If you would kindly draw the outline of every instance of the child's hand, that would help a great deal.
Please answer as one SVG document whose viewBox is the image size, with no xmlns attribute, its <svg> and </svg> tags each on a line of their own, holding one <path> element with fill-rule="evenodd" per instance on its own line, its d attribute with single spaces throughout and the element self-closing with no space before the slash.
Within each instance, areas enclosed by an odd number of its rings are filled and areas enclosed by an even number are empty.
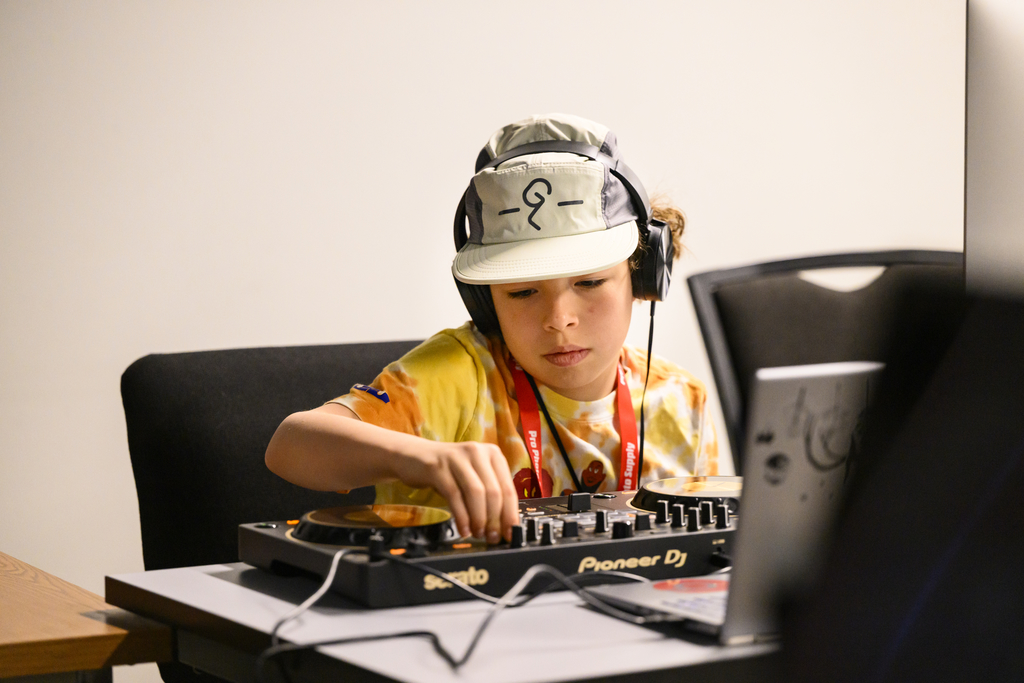
<svg viewBox="0 0 1024 683">
<path fill-rule="evenodd" d="M 268 446 L 266 461 L 271 470 L 293 483 L 317 490 L 339 491 L 396 479 L 414 487 L 431 487 L 447 500 L 460 534 L 484 537 L 491 543 L 511 538 L 511 526 L 519 523 L 518 500 L 507 462 L 497 445 L 474 442 L 443 443 L 364 423 L 348 408 L 337 404 L 327 404 L 313 410 L 293 414 L 283 421 Z"/>
<path fill-rule="evenodd" d="M 460 442 L 454 443 L 428 442 L 433 447 L 421 448 L 415 457 L 404 459 L 396 473 L 401 481 L 413 487 L 432 487 L 448 501 L 460 534 L 486 538 L 489 543 L 497 543 L 503 538 L 510 539 L 511 526 L 519 523 L 518 500 L 506 459 L 497 445 L 475 442 Z"/>
</svg>

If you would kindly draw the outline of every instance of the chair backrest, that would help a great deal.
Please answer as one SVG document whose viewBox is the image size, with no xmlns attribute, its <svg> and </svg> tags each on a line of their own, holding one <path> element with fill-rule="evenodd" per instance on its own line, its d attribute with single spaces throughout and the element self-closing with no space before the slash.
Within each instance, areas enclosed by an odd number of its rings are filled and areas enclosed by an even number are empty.
<svg viewBox="0 0 1024 683">
<path fill-rule="evenodd" d="M 754 372 L 759 368 L 857 360 L 885 361 L 891 346 L 905 326 L 942 317 L 953 293 L 964 288 L 963 254 L 959 252 L 902 250 L 879 252 L 836 254 L 771 262 L 692 275 L 688 282 L 718 391 L 737 472 L 741 474 L 746 392 Z M 813 284 L 800 276 L 807 270 L 885 266 L 881 275 L 865 287 L 851 291 L 838 291 Z M 908 290 L 935 291 L 934 305 L 924 305 L 908 313 L 900 310 L 897 304 Z"/>
<path fill-rule="evenodd" d="M 359 489 L 347 495 L 312 491 L 290 484 L 268 471 L 264 463 L 265 449 L 278 424 L 290 413 L 313 408 L 349 390 L 354 383 L 369 383 L 386 364 L 400 357 L 419 342 L 398 342 L 225 350 L 145 356 L 134 363 L 122 375 L 121 386 L 130 453 L 139 502 L 144 561 L 147 570 L 238 561 L 237 528 L 240 523 L 276 519 L 293 519 L 312 509 L 372 500 L 373 488 Z"/>
</svg>

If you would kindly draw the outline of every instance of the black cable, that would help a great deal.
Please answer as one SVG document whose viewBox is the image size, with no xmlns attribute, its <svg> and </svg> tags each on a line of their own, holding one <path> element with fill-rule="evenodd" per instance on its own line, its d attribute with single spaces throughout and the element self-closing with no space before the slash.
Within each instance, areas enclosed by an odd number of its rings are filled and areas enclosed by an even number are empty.
<svg viewBox="0 0 1024 683">
<path fill-rule="evenodd" d="M 573 467 L 551 417 L 548 411 L 533 377 L 524 371 L 539 405 L 541 409 L 565 463 L 572 477 L 576 491 L 583 491 L 580 481 Z"/>
<path fill-rule="evenodd" d="M 614 607 L 594 596 L 586 592 L 555 568 L 548 565 L 539 564 L 530 567 L 513 587 L 506 592 L 499 601 L 492 606 L 479 626 L 461 659 L 457 660 L 452 669 L 458 669 L 468 660 L 486 629 L 497 614 L 507 606 L 520 606 L 530 600 L 528 599 L 513 605 L 514 601 L 537 575 L 544 573 L 552 576 L 555 580 L 574 592 L 579 597 L 589 604 L 605 614 L 636 624 L 646 623 L 645 618 L 634 615 Z"/>
<path fill-rule="evenodd" d="M 263 651 L 256 659 L 256 679 L 262 683 L 271 683 L 266 674 L 267 667 L 272 659 L 286 653 L 312 649 L 316 647 L 383 640 L 396 638 L 423 637 L 430 640 L 435 651 L 455 670 L 460 665 L 441 643 L 437 635 L 429 631 L 409 631 L 397 633 L 350 637 L 302 644 L 287 643 L 270 647 Z M 280 664 L 281 670 L 284 679 L 290 680 L 283 664 Z"/>
<path fill-rule="evenodd" d="M 539 564 L 533 566 L 500 598 L 495 601 L 477 628 L 463 655 L 457 658 L 444 647 L 436 633 L 429 631 L 412 631 L 389 634 L 365 635 L 300 644 L 287 644 L 275 645 L 261 653 L 256 662 L 258 680 L 266 682 L 265 670 L 271 660 L 281 654 L 324 646 L 409 637 L 424 637 L 430 640 L 434 649 L 449 665 L 453 670 L 457 670 L 468 661 L 491 621 L 506 607 L 519 607 L 560 584 L 569 589 L 589 605 L 608 616 L 639 625 L 676 620 L 662 615 L 640 616 L 620 609 L 587 592 L 576 583 L 580 578 L 611 574 L 644 579 L 620 572 L 595 572 L 567 577 L 555 568 L 548 565 Z M 518 600 L 525 588 L 538 576 L 544 573 L 555 579 L 538 592 Z M 287 673 L 282 663 L 281 668 L 283 676 L 288 679 Z"/>
<path fill-rule="evenodd" d="M 640 436 L 637 485 L 639 489 L 643 474 L 644 445 L 645 439 L 645 429 L 644 408 L 646 392 L 650 374 L 651 359 L 653 344 L 655 305 L 656 302 L 651 301 L 650 312 L 650 320 L 645 379 L 640 410 Z"/>
<path fill-rule="evenodd" d="M 410 631 L 397 633 L 359 636 L 300 644 L 289 643 L 281 644 L 276 634 L 284 624 L 296 618 L 319 600 L 331 586 L 338 562 L 346 554 L 367 552 L 354 549 L 342 549 L 335 554 L 328 576 L 318 590 L 276 623 L 271 633 L 272 646 L 263 651 L 256 660 L 256 674 L 259 681 L 267 683 L 266 668 L 273 659 L 281 654 L 324 646 L 398 638 L 423 637 L 430 640 L 435 651 L 456 671 L 468 660 L 489 624 L 504 607 L 519 607 L 561 585 L 572 591 L 585 602 L 606 615 L 640 625 L 667 620 L 663 617 L 641 617 L 619 609 L 588 593 L 578 584 L 582 581 L 589 582 L 590 578 L 605 578 L 612 576 L 649 583 L 645 577 L 618 571 L 590 572 L 567 577 L 550 565 L 534 565 L 499 599 L 476 590 L 448 574 L 425 565 L 414 563 L 398 556 L 384 555 L 380 557 L 442 578 L 473 596 L 492 603 L 462 657 L 457 659 L 445 648 L 436 634 L 429 631 Z M 534 593 L 522 597 L 523 592 L 536 577 L 545 573 L 555 579 Z M 282 662 L 280 668 L 285 681 L 291 680 Z"/>
<path fill-rule="evenodd" d="M 638 488 L 643 475 L 643 468 L 645 433 L 644 406 L 647 387 L 649 380 L 654 329 L 655 302 L 651 300 L 650 313 L 650 321 L 647 354 L 647 365 L 640 409 L 640 424 L 638 470 L 637 484 Z M 574 485 L 577 491 L 583 491 L 581 483 L 569 458 L 555 426 L 533 377 L 524 371 L 529 383 L 556 443 L 567 468 L 572 476 Z"/>
</svg>

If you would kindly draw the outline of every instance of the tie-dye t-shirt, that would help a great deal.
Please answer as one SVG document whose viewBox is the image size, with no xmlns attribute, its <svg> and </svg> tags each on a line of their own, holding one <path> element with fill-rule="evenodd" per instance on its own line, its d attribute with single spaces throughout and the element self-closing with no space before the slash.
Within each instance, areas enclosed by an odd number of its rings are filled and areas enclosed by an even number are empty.
<svg viewBox="0 0 1024 683">
<path fill-rule="evenodd" d="M 483 337 L 470 322 L 456 329 L 443 330 L 386 367 L 370 386 L 356 385 L 350 393 L 330 401 L 350 408 L 362 421 L 432 440 L 450 442 L 475 441 L 498 444 L 507 459 L 520 499 L 539 496 L 522 434 L 514 381 L 509 370 L 510 354 L 500 339 Z M 642 482 L 684 475 L 715 475 L 718 471 L 717 439 L 708 413 L 707 396 L 704 385 L 675 365 L 654 356 L 644 405 L 645 437 Z M 616 392 L 600 400 L 584 402 L 566 398 L 538 383 L 539 389 L 585 492 L 616 491 L 620 465 L 620 438 L 616 429 Z M 550 478 L 553 495 L 565 494 L 576 489 L 547 424 L 541 419 L 543 478 Z M 444 499 L 431 489 L 415 489 L 398 482 L 377 485 L 377 502 L 446 506 Z M 638 422 L 646 369 L 646 352 L 625 346 L 620 355 Z"/>
</svg>

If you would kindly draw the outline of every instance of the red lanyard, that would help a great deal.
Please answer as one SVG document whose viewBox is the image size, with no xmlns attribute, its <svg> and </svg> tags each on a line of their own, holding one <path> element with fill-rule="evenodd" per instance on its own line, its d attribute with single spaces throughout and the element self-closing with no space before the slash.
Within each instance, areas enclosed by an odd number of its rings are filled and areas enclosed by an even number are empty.
<svg viewBox="0 0 1024 683">
<path fill-rule="evenodd" d="M 529 454 L 534 478 L 542 497 L 551 497 L 551 480 L 542 477 L 542 451 L 540 425 L 540 417 L 537 400 L 526 374 L 513 358 L 510 367 L 515 385 L 525 445 Z M 638 448 L 637 425 L 630 394 L 622 367 L 620 363 L 617 369 L 616 398 L 621 446 L 620 477 L 619 478 L 620 490 L 636 490 L 639 477 L 637 470 L 638 458 Z"/>
</svg>

